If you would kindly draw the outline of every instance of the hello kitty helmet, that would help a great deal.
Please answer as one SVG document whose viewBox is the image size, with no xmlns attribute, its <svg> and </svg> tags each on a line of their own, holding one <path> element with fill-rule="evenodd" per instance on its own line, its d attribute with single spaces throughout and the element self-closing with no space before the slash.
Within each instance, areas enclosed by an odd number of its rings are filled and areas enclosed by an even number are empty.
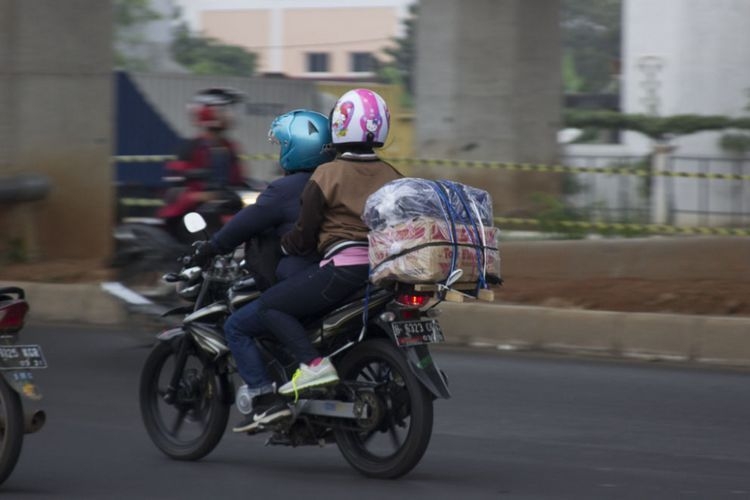
<svg viewBox="0 0 750 500">
<path fill-rule="evenodd" d="M 384 99 L 374 91 L 367 89 L 355 89 L 347 92 L 340 97 L 332 110 L 330 120 L 333 145 L 365 146 L 370 148 L 384 146 L 389 131 L 390 117 L 389 111 Z"/>
</svg>

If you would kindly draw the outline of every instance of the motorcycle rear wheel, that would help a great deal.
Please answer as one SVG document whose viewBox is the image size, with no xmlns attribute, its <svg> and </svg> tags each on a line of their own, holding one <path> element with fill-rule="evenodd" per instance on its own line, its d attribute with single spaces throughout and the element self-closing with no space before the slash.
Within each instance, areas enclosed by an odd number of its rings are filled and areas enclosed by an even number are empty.
<svg viewBox="0 0 750 500">
<path fill-rule="evenodd" d="M 372 430 L 335 429 L 336 442 L 342 454 L 352 467 L 367 477 L 392 479 L 400 477 L 412 470 L 421 459 L 427 448 L 431 437 L 433 421 L 433 400 L 411 371 L 405 358 L 391 342 L 381 339 L 366 341 L 354 347 L 344 358 L 338 368 L 339 375 L 342 380 L 356 381 L 378 384 L 375 393 L 383 402 L 386 410 L 378 425 Z"/>
<path fill-rule="evenodd" d="M 179 380 L 173 401 L 167 402 L 168 387 L 175 369 L 180 343 L 190 341 L 186 336 L 172 341 L 158 343 L 149 356 L 142 371 L 140 383 L 140 403 L 143 422 L 150 437 L 156 446 L 169 457 L 179 460 L 198 460 L 212 451 L 220 441 L 226 428 L 231 408 L 229 403 L 225 402 L 220 376 L 215 373 L 215 366 L 202 357 L 192 343 L 187 348 L 187 359 Z"/>
<path fill-rule="evenodd" d="M 20 456 L 24 434 L 24 421 L 22 404 L 19 396 L 7 383 L 0 375 L 0 485 L 10 476 Z"/>
</svg>

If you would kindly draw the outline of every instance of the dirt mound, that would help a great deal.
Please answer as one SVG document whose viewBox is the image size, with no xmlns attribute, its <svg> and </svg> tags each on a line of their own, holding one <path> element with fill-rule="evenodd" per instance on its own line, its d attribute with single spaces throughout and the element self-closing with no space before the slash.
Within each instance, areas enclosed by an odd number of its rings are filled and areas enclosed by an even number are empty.
<svg viewBox="0 0 750 500">
<path fill-rule="evenodd" d="M 579 279 L 540 278 L 514 272 L 505 275 L 505 285 L 494 288 L 496 303 L 503 303 L 600 310 L 644 312 L 660 312 L 709 315 L 737 315 L 750 316 L 750 283 L 743 280 L 717 279 L 686 279 L 681 277 L 670 279 L 601 278 Z M 114 279 L 116 274 L 113 270 L 103 267 L 101 262 L 94 260 L 57 260 L 45 262 L 7 265 L 0 267 L 0 281 L 8 282 L 97 283 Z"/>
</svg>

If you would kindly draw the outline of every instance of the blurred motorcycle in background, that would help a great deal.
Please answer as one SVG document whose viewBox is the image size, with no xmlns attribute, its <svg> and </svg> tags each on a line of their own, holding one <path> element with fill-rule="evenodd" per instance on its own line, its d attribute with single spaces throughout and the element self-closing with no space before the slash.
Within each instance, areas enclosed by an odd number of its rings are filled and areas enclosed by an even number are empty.
<svg viewBox="0 0 750 500">
<path fill-rule="evenodd" d="M 169 301 L 175 298 L 175 287 L 161 279 L 165 273 L 178 271 L 180 266 L 177 261 L 179 257 L 189 252 L 190 246 L 195 238 L 181 227 L 175 227 L 162 217 L 127 217 L 114 229 L 115 253 L 111 266 L 117 270 L 117 280 L 128 288 L 149 299 L 159 301 Z M 249 180 L 243 188 L 218 188 L 207 191 L 206 199 L 194 210 L 207 220 L 210 230 L 215 232 L 243 207 L 254 203 L 266 184 L 260 181 Z"/>
<path fill-rule="evenodd" d="M 17 287 L 1 287 L 0 292 L 0 485 L 10 476 L 20 456 L 24 434 L 36 432 L 41 429 L 47 417 L 42 409 L 25 413 L 22 402 L 22 397 L 35 402 L 43 397 L 34 381 L 32 370 L 46 368 L 47 364 L 39 345 L 18 345 L 19 332 L 23 326 L 29 307 L 25 299 L 25 291 Z"/>
</svg>

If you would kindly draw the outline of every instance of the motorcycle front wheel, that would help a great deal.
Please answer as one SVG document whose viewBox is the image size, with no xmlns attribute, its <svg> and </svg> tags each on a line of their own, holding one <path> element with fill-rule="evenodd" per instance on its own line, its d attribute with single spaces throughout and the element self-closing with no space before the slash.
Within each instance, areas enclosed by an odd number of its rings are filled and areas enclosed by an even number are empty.
<svg viewBox="0 0 750 500">
<path fill-rule="evenodd" d="M 179 460 L 198 460 L 212 451 L 219 442 L 226 428 L 231 407 L 225 400 L 221 378 L 215 371 L 215 365 L 202 356 L 196 345 L 184 336 L 168 342 L 159 342 L 151 352 L 143 368 L 140 383 L 140 405 L 143 422 L 150 437 L 156 446 L 169 457 Z M 171 390 L 170 385 L 176 370 L 180 371 L 176 386 Z M 184 364 L 181 359 L 180 349 L 184 349 Z"/>
<path fill-rule="evenodd" d="M 338 369 L 341 380 L 357 382 L 374 388 L 371 403 L 379 408 L 377 420 L 359 429 L 335 428 L 336 442 L 343 456 L 356 470 L 368 477 L 393 479 L 406 474 L 417 465 L 427 448 L 431 437 L 433 421 L 433 400 L 422 385 L 412 373 L 405 358 L 394 344 L 386 340 L 378 339 L 363 342 L 352 349 L 343 359 Z"/>
<path fill-rule="evenodd" d="M 23 411 L 21 401 L 19 395 L 10 387 L 2 376 L 0 376 L 0 485 L 11 475 L 20 455 L 24 433 Z"/>
</svg>

